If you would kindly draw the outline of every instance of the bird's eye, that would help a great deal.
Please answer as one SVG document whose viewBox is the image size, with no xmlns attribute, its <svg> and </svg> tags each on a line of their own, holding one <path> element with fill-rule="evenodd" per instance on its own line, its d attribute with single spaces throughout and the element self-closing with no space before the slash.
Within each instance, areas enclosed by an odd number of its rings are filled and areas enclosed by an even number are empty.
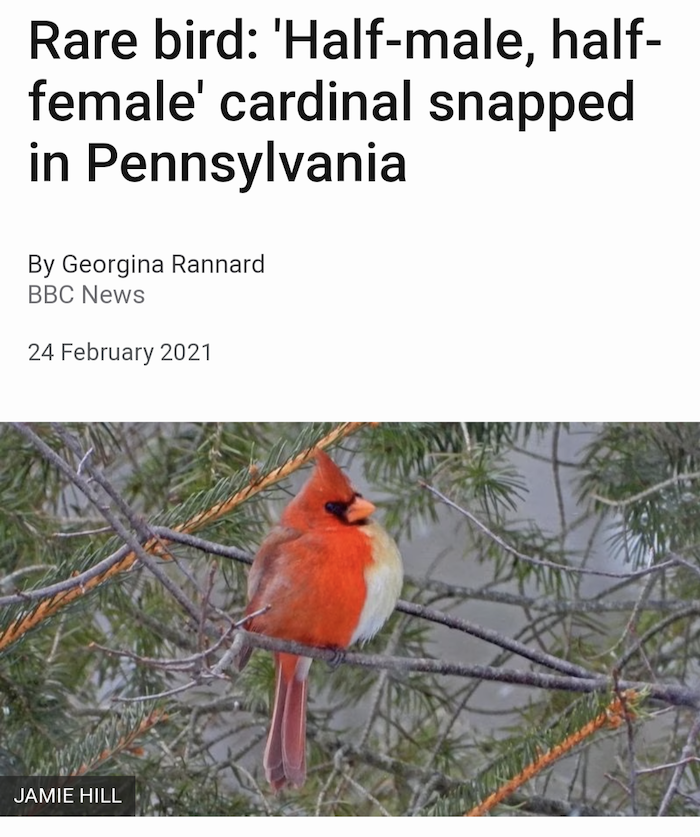
<svg viewBox="0 0 700 837">
<path fill-rule="evenodd" d="M 331 514 L 337 517 L 342 518 L 346 512 L 348 507 L 347 503 L 339 502 L 329 502 L 325 504 L 325 510 Z"/>
</svg>

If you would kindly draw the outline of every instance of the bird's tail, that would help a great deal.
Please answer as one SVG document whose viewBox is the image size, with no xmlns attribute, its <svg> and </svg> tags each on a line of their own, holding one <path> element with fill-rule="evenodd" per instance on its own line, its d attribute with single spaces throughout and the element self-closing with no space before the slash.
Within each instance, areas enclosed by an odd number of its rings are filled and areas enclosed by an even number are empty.
<svg viewBox="0 0 700 837">
<path fill-rule="evenodd" d="M 267 780 L 276 791 L 286 786 L 302 787 L 306 776 L 306 714 L 307 680 L 311 659 L 278 652 L 275 656 L 276 676 L 276 687 L 271 726 L 264 756 L 264 764 Z"/>
</svg>

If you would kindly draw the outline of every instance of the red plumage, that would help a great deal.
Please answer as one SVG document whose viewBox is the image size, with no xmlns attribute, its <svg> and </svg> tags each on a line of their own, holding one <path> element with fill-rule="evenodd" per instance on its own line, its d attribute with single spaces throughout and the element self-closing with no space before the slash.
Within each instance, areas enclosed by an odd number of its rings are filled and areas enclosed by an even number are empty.
<svg viewBox="0 0 700 837">
<path fill-rule="evenodd" d="M 344 649 L 355 641 L 368 639 L 380 628 L 393 609 L 402 587 L 402 566 L 397 546 L 384 530 L 370 517 L 376 508 L 357 493 L 345 475 L 323 451 L 316 452 L 316 468 L 301 490 L 285 509 L 278 524 L 263 541 L 253 563 L 248 580 L 248 615 L 269 606 L 269 610 L 251 619 L 246 630 L 314 646 Z M 267 779 L 276 791 L 288 785 L 300 787 L 306 778 L 305 743 L 307 680 L 311 659 L 282 653 L 275 654 L 276 686 L 272 720 L 264 760 Z M 240 653 L 241 668 L 250 654 L 249 646 Z"/>
</svg>

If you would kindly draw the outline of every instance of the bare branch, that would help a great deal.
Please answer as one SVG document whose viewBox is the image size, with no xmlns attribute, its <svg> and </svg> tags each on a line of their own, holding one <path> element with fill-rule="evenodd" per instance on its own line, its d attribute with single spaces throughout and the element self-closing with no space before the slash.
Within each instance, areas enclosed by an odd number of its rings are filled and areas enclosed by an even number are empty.
<svg viewBox="0 0 700 837">
<path fill-rule="evenodd" d="M 561 615 L 591 613 L 610 613 L 631 611 L 640 607 L 639 599 L 619 600 L 606 600 L 599 597 L 576 599 L 548 599 L 488 589 L 468 587 L 436 580 L 409 577 L 406 579 L 422 590 L 432 591 L 447 597 L 466 600 L 486 601 L 504 605 L 526 608 L 530 611 Z M 684 601 L 664 599 L 648 599 L 641 606 L 641 611 L 679 611 L 693 604 L 700 610 L 700 601 Z"/>
<path fill-rule="evenodd" d="M 616 573 L 579 567 L 573 567 L 526 555 L 520 552 L 491 530 L 474 515 L 448 498 L 437 489 L 425 483 L 420 484 L 448 506 L 461 514 L 471 521 L 481 532 L 495 542 L 505 551 L 517 559 L 533 565 L 568 573 L 623 579 L 639 578 L 651 573 L 660 572 L 678 565 L 679 561 L 675 557 L 650 567 L 628 573 Z"/>
<path fill-rule="evenodd" d="M 665 764 L 657 765 L 653 767 L 640 769 L 637 770 L 637 775 L 642 775 L 655 774 L 663 771 L 680 767 L 693 763 L 700 763 L 700 757 L 696 756 L 691 756 L 675 762 Z"/>
<path fill-rule="evenodd" d="M 13 586 L 16 580 L 24 576 L 37 572 L 45 572 L 54 568 L 53 566 L 48 564 L 38 564 L 30 566 L 19 568 L 1 579 L 0 580 L 0 588 L 7 589 Z M 0 605 L 4 601 L 0 598 Z"/>
<path fill-rule="evenodd" d="M 493 630 L 476 625 L 460 618 L 449 616 L 437 610 L 409 602 L 401 600 L 397 603 L 396 609 L 401 612 L 412 615 L 470 634 L 548 668 L 576 677 L 586 678 L 595 677 L 593 673 L 582 667 L 558 658 L 539 650 L 530 648 L 517 641 L 504 636 Z"/>
<path fill-rule="evenodd" d="M 251 554 L 237 547 L 227 546 L 195 536 L 191 534 L 162 526 L 149 526 L 150 530 L 156 537 L 189 546 L 204 552 L 221 556 L 247 564 L 251 564 L 253 559 Z"/>
<path fill-rule="evenodd" d="M 623 500 L 612 500 L 596 494 L 591 494 L 591 498 L 596 501 L 609 507 L 617 509 L 623 509 L 664 489 L 680 482 L 696 480 L 700 478 L 700 471 L 685 473 L 675 475 Z"/>
<path fill-rule="evenodd" d="M 395 657 L 348 652 L 342 657 L 345 664 L 374 669 L 386 669 L 398 673 L 423 672 L 507 683 L 538 688 L 551 689 L 580 693 L 614 692 L 616 681 L 611 677 L 603 676 L 587 678 L 523 671 L 478 665 L 471 666 L 434 659 Z M 674 684 L 662 684 L 620 680 L 616 685 L 621 689 L 642 692 L 648 697 L 673 705 L 700 708 L 700 690 Z M 337 650 L 315 648 L 298 643 L 257 634 L 246 632 L 246 644 L 272 651 L 283 651 L 332 663 L 337 661 Z"/>
<path fill-rule="evenodd" d="M 664 816 L 668 810 L 674 797 L 678 791 L 684 770 L 693 754 L 695 746 L 695 741 L 700 734 L 700 711 L 696 716 L 689 733 L 678 764 L 675 769 L 658 811 L 657 816 Z"/>
<path fill-rule="evenodd" d="M 112 511 L 102 503 L 86 480 L 77 473 L 28 426 L 17 423 L 13 425 L 20 432 L 41 452 L 45 459 L 55 465 L 85 496 L 112 527 L 116 534 L 120 537 L 159 580 L 194 620 L 198 620 L 198 610 L 181 589 L 157 565 L 154 559 L 147 554 L 138 538 L 128 531 Z M 107 482 L 90 464 L 88 459 L 84 457 L 82 461 L 86 471 L 104 487 Z M 118 504 L 122 510 L 126 508 L 130 517 L 135 517 L 121 498 Z M 107 493 L 116 494 L 110 485 Z M 143 530 L 139 533 L 144 536 Z"/>
<path fill-rule="evenodd" d="M 230 497 L 195 515 L 178 526 L 181 531 L 191 532 L 220 519 L 246 500 L 278 481 L 288 476 L 306 462 L 316 450 L 326 448 L 360 429 L 366 423 L 358 422 L 348 422 L 336 426 L 311 448 L 306 449 L 263 476 L 251 473 L 250 483 Z M 88 590 L 95 588 L 117 574 L 129 571 L 137 558 L 142 556 L 149 549 L 133 548 L 126 551 L 122 559 L 109 566 L 100 574 L 91 575 L 84 583 L 85 587 L 68 581 L 69 586 L 56 594 L 41 599 L 33 609 L 16 620 L 0 633 L 0 649 L 8 648 L 28 631 Z M 75 475 L 70 466 L 36 435 L 27 424 L 13 423 L 13 427 L 32 442 L 46 460 L 56 467 L 76 485 L 76 478 L 91 492 L 90 488 L 80 475 Z M 118 533 L 126 531 L 118 521 L 112 528 Z M 12 603 L 20 603 L 25 600 L 21 593 Z M 103 516 L 103 509 L 98 502 L 96 506 Z M 156 545 L 162 550 L 162 546 L 156 541 Z M 151 571 L 155 565 L 150 561 Z M 158 567 L 153 574 L 158 574 Z"/>
<path fill-rule="evenodd" d="M 0 607 L 50 598 L 74 589 L 84 587 L 86 583 L 102 575 L 125 558 L 131 550 L 128 546 L 125 546 L 84 572 L 48 586 L 18 593 L 0 598 Z"/>
</svg>

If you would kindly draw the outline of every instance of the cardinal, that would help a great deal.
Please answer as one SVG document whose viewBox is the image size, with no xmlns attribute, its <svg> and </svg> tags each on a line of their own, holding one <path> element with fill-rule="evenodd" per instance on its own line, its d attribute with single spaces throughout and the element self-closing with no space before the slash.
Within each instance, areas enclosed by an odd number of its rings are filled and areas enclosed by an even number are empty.
<svg viewBox="0 0 700 837">
<path fill-rule="evenodd" d="M 246 614 L 254 614 L 246 626 L 247 630 L 312 646 L 343 650 L 355 642 L 368 640 L 377 633 L 392 612 L 400 594 L 403 578 L 401 557 L 395 542 L 372 517 L 376 507 L 355 490 L 347 477 L 321 449 L 315 453 L 316 465 L 309 479 L 283 512 L 280 521 L 263 541 L 255 557 L 248 579 L 248 603 Z M 312 659 L 288 653 L 275 653 L 276 684 L 271 724 L 264 756 L 266 778 L 275 791 L 287 786 L 302 787 L 306 776 L 306 716 L 307 680 Z M 253 649 L 244 642 L 238 658 L 239 669 L 245 665 Z"/>
</svg>

